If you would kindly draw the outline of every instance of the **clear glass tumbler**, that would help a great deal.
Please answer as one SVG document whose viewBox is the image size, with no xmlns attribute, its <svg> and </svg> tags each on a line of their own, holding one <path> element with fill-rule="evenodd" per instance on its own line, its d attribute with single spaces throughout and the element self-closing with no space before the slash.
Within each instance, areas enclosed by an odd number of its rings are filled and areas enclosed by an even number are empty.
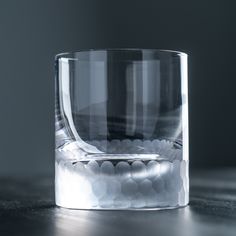
<svg viewBox="0 0 236 236">
<path fill-rule="evenodd" d="M 188 97 L 187 74 L 187 54 L 175 51 L 150 49 L 108 49 L 106 50 L 91 50 L 60 54 L 56 56 L 56 99 L 55 103 L 56 127 L 55 192 L 57 205 L 68 208 L 81 209 L 159 209 L 174 208 L 187 205 L 189 200 L 188 153 Z"/>
</svg>

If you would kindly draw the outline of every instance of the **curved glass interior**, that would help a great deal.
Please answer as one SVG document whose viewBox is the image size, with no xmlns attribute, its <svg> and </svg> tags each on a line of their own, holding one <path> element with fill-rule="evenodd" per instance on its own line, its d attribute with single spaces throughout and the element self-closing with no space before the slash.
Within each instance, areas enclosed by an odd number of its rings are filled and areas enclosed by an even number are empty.
<svg viewBox="0 0 236 236">
<path fill-rule="evenodd" d="M 179 52 L 160 50 L 135 49 L 127 50 L 94 50 L 63 54 L 58 55 L 56 59 L 56 99 L 55 103 L 56 127 L 56 204 L 64 207 L 84 209 L 127 209 L 172 208 L 187 205 L 189 190 L 188 183 L 188 108 L 187 73 L 187 55 Z"/>
</svg>

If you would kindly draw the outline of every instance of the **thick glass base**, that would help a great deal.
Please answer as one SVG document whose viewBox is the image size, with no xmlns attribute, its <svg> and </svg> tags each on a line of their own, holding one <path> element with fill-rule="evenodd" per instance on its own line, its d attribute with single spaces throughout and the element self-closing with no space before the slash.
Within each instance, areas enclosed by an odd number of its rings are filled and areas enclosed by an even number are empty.
<svg viewBox="0 0 236 236">
<path fill-rule="evenodd" d="M 138 155 L 130 155 L 130 159 L 126 157 L 122 158 L 120 155 L 117 159 L 115 156 L 111 159 L 95 159 L 75 161 L 73 160 L 56 160 L 55 170 L 56 172 L 55 183 L 56 205 L 67 208 L 79 209 L 128 210 L 135 210 L 139 209 L 148 210 L 152 209 L 156 210 L 165 209 L 170 209 L 187 205 L 189 200 L 188 166 L 188 162 L 181 160 L 175 160 L 171 161 L 154 159 L 149 155 L 142 154 Z"/>
</svg>

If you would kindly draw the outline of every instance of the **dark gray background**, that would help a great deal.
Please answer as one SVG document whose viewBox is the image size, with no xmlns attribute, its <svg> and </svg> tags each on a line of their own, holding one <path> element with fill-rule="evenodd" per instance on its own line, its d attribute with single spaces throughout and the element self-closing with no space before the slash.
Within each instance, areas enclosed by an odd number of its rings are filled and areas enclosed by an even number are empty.
<svg viewBox="0 0 236 236">
<path fill-rule="evenodd" d="M 235 57 L 236 47 L 236 7 L 234 1 L 227 0 L 169 1 L 147 0 L 143 1 L 121 0 L 66 0 L 62 1 L 50 0 L 0 0 L 0 77 L 1 81 L 0 92 L 0 122 L 1 126 L 0 141 L 0 175 L 27 174 L 46 174 L 53 173 L 54 151 L 54 55 L 60 52 L 91 48 L 133 47 L 171 49 L 183 51 L 189 54 L 190 128 L 190 151 L 191 167 L 224 165 L 229 166 L 236 165 L 235 145 L 236 123 L 235 101 L 236 97 L 236 80 L 235 75 L 236 61 Z"/>
</svg>

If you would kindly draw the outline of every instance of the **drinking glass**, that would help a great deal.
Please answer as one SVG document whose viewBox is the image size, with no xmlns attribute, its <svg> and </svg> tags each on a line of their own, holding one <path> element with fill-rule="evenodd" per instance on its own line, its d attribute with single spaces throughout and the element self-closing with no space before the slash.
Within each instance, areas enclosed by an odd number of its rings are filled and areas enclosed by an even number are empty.
<svg viewBox="0 0 236 236">
<path fill-rule="evenodd" d="M 188 153 L 188 97 L 187 74 L 187 54 L 175 51 L 150 49 L 108 49 L 104 50 L 90 50 L 71 53 L 63 53 L 56 56 L 56 89 L 55 112 L 56 137 L 55 158 L 55 188 L 56 204 L 62 207 L 78 209 L 169 209 L 187 205 L 189 200 Z"/>
</svg>

